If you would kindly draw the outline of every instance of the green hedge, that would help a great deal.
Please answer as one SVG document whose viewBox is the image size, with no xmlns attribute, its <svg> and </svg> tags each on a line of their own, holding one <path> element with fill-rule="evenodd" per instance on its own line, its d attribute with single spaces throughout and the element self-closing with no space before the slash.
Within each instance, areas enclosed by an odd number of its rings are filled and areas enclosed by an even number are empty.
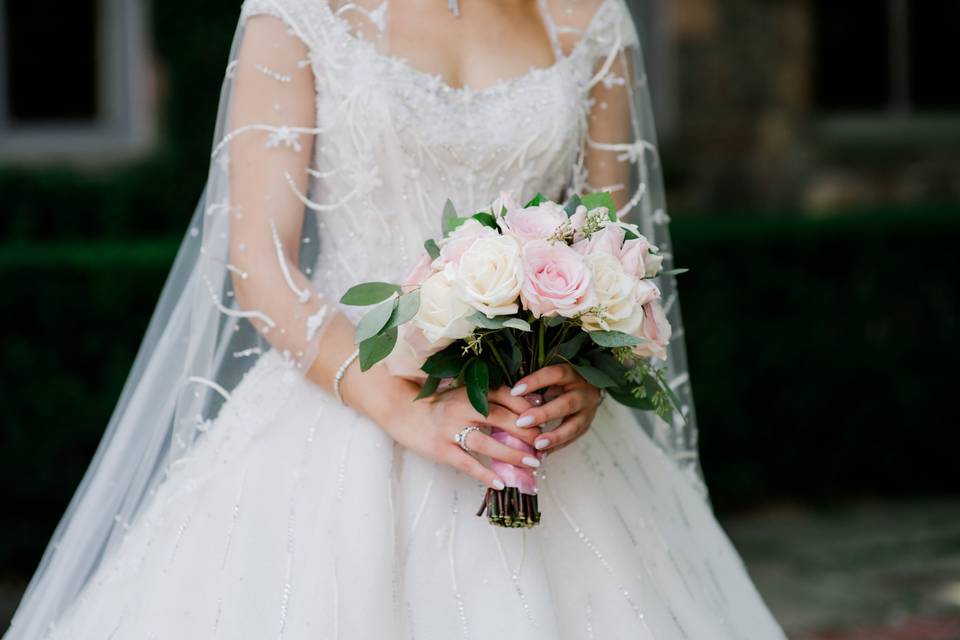
<svg viewBox="0 0 960 640">
<path fill-rule="evenodd" d="M 681 290 L 694 389 L 701 426 L 701 452 L 716 508 L 725 511 L 783 499 L 820 502 L 855 496 L 957 492 L 960 484 L 954 465 L 960 443 L 951 402 L 957 349 L 958 292 L 956 247 L 960 246 L 960 218 L 946 210 L 910 216 L 860 216 L 828 221 L 791 220 L 679 219 L 674 225 L 677 262 L 692 269 L 683 277 Z M 170 264 L 178 239 L 168 241 L 82 245 L 9 245 L 0 249 L 0 309 L 7 329 L 0 338 L 0 384 L 4 398 L 4 417 L 0 435 L 0 498 L 7 507 L 7 527 L 0 532 L 0 566 L 29 572 L 83 473 L 109 417 Z"/>
</svg>

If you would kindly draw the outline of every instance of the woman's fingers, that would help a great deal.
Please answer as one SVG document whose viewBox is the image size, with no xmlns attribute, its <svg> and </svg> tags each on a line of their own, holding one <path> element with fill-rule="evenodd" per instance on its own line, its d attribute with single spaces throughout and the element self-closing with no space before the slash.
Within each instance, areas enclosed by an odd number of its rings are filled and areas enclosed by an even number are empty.
<svg viewBox="0 0 960 640">
<path fill-rule="evenodd" d="M 471 432 L 468 438 L 467 447 L 476 452 L 515 466 L 534 468 L 539 467 L 540 462 L 534 453 L 524 452 L 499 442 L 491 436 L 480 432 Z"/>
<path fill-rule="evenodd" d="M 585 408 L 589 405 L 590 392 L 585 388 L 577 388 L 563 394 L 539 407 L 531 408 L 518 417 L 515 424 L 522 428 L 543 425 L 552 420 L 564 418 Z"/>
<path fill-rule="evenodd" d="M 475 422 L 497 427 L 532 446 L 540 430 L 536 429 L 517 427 L 519 416 L 511 411 L 500 406 L 491 404 L 489 416 L 485 417 L 480 416 Z"/>
<path fill-rule="evenodd" d="M 515 396 L 521 396 L 550 386 L 570 384 L 582 379 L 570 365 L 563 364 L 561 365 L 553 365 L 542 368 L 519 380 L 510 393 Z"/>
<path fill-rule="evenodd" d="M 473 477 L 482 483 L 495 489 L 503 489 L 506 485 L 499 476 L 471 455 L 454 445 L 447 461 L 452 467 Z M 471 434 L 470 440 L 475 441 Z"/>
<path fill-rule="evenodd" d="M 553 453 L 575 440 L 589 428 L 592 417 L 592 413 L 588 411 L 581 411 L 570 416 L 554 430 L 541 434 L 537 439 L 534 446 L 539 450 Z"/>
<path fill-rule="evenodd" d="M 518 415 L 537 404 L 523 397 L 511 395 L 509 387 L 502 386 L 499 388 L 489 392 L 488 396 L 489 400 L 506 408 Z"/>
</svg>

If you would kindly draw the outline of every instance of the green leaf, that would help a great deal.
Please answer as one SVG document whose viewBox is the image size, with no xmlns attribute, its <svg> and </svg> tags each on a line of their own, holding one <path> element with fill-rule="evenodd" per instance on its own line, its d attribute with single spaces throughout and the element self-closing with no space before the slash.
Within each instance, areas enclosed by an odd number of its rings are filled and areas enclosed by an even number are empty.
<svg viewBox="0 0 960 640">
<path fill-rule="evenodd" d="M 604 389 L 618 386 L 618 382 L 609 377 L 606 373 L 589 365 L 574 363 L 573 365 L 577 372 L 588 382 L 595 387 Z"/>
<path fill-rule="evenodd" d="M 482 359 L 474 358 L 468 363 L 465 373 L 465 381 L 468 397 L 471 404 L 475 409 L 485 417 L 489 415 L 488 393 L 489 383 L 489 373 L 487 364 Z"/>
<path fill-rule="evenodd" d="M 576 212 L 577 207 L 581 205 L 582 201 L 579 195 L 575 194 L 571 196 L 571 197 L 564 206 L 564 209 L 568 217 L 573 216 Z"/>
<path fill-rule="evenodd" d="M 398 304 L 397 298 L 382 303 L 372 308 L 361 318 L 356 327 L 354 340 L 358 344 L 378 334 L 387 324 L 391 316 L 395 314 Z"/>
<path fill-rule="evenodd" d="M 441 230 L 443 235 L 446 236 L 458 226 L 459 217 L 455 207 L 451 200 L 447 199 L 444 206 L 441 218 Z"/>
<path fill-rule="evenodd" d="M 592 366 L 602 371 L 615 380 L 624 381 L 628 368 L 619 362 L 610 352 L 597 349 L 586 354 L 585 356 Z"/>
<path fill-rule="evenodd" d="M 507 362 L 507 367 L 511 377 L 516 378 L 521 366 L 523 354 L 518 341 L 517 336 L 514 332 L 504 332 L 504 336 L 509 344 L 510 348 L 504 356 Z"/>
<path fill-rule="evenodd" d="M 602 347 L 613 348 L 638 345 L 642 343 L 643 339 L 618 331 L 592 331 L 587 333 L 594 343 Z"/>
<path fill-rule="evenodd" d="M 575 336 L 559 345 L 556 350 L 557 355 L 561 356 L 564 360 L 570 360 L 574 359 L 581 349 L 583 345 L 589 338 L 586 332 L 580 331 Z"/>
<path fill-rule="evenodd" d="M 662 369 L 657 376 L 657 380 L 661 389 L 666 393 L 672 405 L 683 422 L 686 423 L 686 419 L 681 409 L 682 404 L 680 399 L 664 377 L 663 378 Z"/>
<path fill-rule="evenodd" d="M 429 375 L 443 379 L 448 378 L 454 378 L 458 376 L 463 368 L 464 364 L 464 357 L 462 353 L 462 343 L 456 342 L 443 350 L 429 357 L 420 369 Z"/>
<path fill-rule="evenodd" d="M 616 213 L 616 206 L 612 196 L 609 192 L 597 192 L 584 195 L 581 199 L 583 204 L 589 211 L 601 207 L 605 207 L 608 212 L 609 219 L 614 222 L 617 220 Z"/>
<path fill-rule="evenodd" d="M 367 306 L 379 303 L 396 293 L 401 293 L 401 287 L 394 284 L 382 282 L 369 282 L 352 286 L 340 299 L 340 303 L 352 306 Z"/>
<path fill-rule="evenodd" d="M 359 348 L 359 358 L 362 372 L 370 369 L 373 365 L 387 357 L 392 351 L 396 343 L 398 335 L 397 329 L 393 328 L 386 332 L 367 339 L 360 343 Z"/>
<path fill-rule="evenodd" d="M 394 308 L 385 326 L 388 329 L 404 324 L 412 319 L 416 314 L 419 309 L 420 301 L 420 291 L 413 291 L 400 297 L 397 304 Z"/>
<path fill-rule="evenodd" d="M 504 374 L 499 365 L 495 362 L 488 363 L 489 379 L 489 387 L 492 389 L 496 389 L 504 385 Z"/>
<path fill-rule="evenodd" d="M 484 225 L 492 228 L 497 229 L 497 224 L 494 216 L 489 213 L 483 212 L 478 212 L 471 217 Z"/>
<path fill-rule="evenodd" d="M 537 206 L 546 200 L 545 196 L 538 192 L 531 200 L 524 205 L 524 208 L 532 207 Z"/>
<path fill-rule="evenodd" d="M 468 320 L 480 328 L 492 330 L 497 330 L 503 328 L 503 320 L 499 317 L 489 318 L 483 313 L 478 311 L 468 317 Z"/>
<path fill-rule="evenodd" d="M 558 314 L 554 316 L 542 317 L 540 322 L 544 322 L 546 326 L 552 328 L 560 325 L 567 321 L 568 319 Z"/>
<path fill-rule="evenodd" d="M 440 255 L 440 250 L 438 245 L 435 240 L 431 238 L 432 239 L 427 239 L 424 243 L 424 248 L 432 260 L 437 259 Z"/>
<path fill-rule="evenodd" d="M 493 318 L 489 318 L 481 312 L 476 312 L 467 319 L 478 327 L 491 330 L 497 330 L 505 328 L 511 328 L 528 332 L 532 330 L 529 323 L 521 319 L 510 316 L 497 316 Z"/>
<path fill-rule="evenodd" d="M 608 393 L 613 399 L 622 404 L 629 407 L 642 410 L 652 410 L 655 408 L 651 398 L 637 398 L 628 390 L 621 388 L 611 388 L 607 389 Z"/>
<path fill-rule="evenodd" d="M 522 331 L 528 332 L 532 331 L 531 326 L 525 321 L 521 319 L 517 318 L 508 318 L 502 322 L 502 326 L 506 328 L 511 328 L 516 329 Z"/>
<path fill-rule="evenodd" d="M 440 378 L 428 376 L 415 400 L 423 399 L 433 394 L 437 389 L 440 382 Z"/>
<path fill-rule="evenodd" d="M 656 277 L 665 276 L 675 276 L 689 271 L 689 268 L 675 268 L 677 269 L 672 269 L 659 272 L 656 275 Z"/>
</svg>

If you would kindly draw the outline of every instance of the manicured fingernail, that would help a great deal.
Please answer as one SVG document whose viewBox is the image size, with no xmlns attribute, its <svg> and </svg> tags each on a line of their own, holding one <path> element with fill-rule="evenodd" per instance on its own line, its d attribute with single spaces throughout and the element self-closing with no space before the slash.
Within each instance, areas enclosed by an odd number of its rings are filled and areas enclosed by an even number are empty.
<svg viewBox="0 0 960 640">
<path fill-rule="evenodd" d="M 526 456 L 522 458 L 522 462 L 526 465 L 535 468 L 540 466 L 540 461 L 534 457 Z"/>
<path fill-rule="evenodd" d="M 502 490 L 506 487 L 505 486 L 504 482 L 500 479 L 498 478 L 493 481 L 493 487 L 498 490 Z"/>
<path fill-rule="evenodd" d="M 527 427 L 531 425 L 534 421 L 533 416 L 521 416 L 516 422 L 516 427 Z"/>
<path fill-rule="evenodd" d="M 523 394 L 527 389 L 527 384 L 519 384 L 512 388 L 510 394 L 513 396 L 519 396 Z"/>
<path fill-rule="evenodd" d="M 549 439 L 544 438 L 540 438 L 535 441 L 534 445 L 536 449 L 543 449 L 549 446 L 550 442 Z"/>
</svg>

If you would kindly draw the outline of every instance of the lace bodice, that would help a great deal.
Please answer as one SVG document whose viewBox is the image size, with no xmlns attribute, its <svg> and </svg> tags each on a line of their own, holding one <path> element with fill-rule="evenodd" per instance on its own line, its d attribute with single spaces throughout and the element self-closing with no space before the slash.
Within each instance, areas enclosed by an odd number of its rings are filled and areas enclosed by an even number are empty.
<svg viewBox="0 0 960 640">
<path fill-rule="evenodd" d="M 369 10 L 357 5 L 330 6 L 325 0 L 247 0 L 242 10 L 245 18 L 264 13 L 281 18 L 308 49 L 308 58 L 299 64 L 312 70 L 316 95 L 316 136 L 308 189 L 297 194 L 316 215 L 317 236 L 321 245 L 315 267 L 308 267 L 316 290 L 334 300 L 356 282 L 375 280 L 398 281 L 421 255 L 424 239 L 439 235 L 440 213 L 448 197 L 462 213 L 473 212 L 489 204 L 503 190 L 525 199 L 539 192 L 557 199 L 583 182 L 581 159 L 591 102 L 590 89 L 601 58 L 616 43 L 621 46 L 635 38 L 632 23 L 618 0 L 597 1 L 587 25 L 565 52 L 558 35 L 562 32 L 545 1 L 540 7 L 554 46 L 554 63 L 480 89 L 450 87 L 440 76 L 421 71 L 403 59 L 384 52 L 348 18 L 351 12 L 360 13 L 377 28 L 381 7 Z M 297 131 L 275 130 L 268 145 L 295 147 L 301 143 Z M 610 72 L 600 81 L 613 84 L 621 80 Z M 285 76 L 267 68 L 282 84 Z"/>
</svg>

